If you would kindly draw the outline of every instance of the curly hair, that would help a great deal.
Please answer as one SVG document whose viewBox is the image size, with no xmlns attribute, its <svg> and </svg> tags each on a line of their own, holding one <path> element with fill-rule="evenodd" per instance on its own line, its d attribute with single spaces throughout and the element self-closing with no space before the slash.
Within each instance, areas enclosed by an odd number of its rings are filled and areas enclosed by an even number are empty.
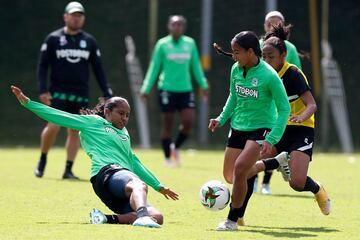
<svg viewBox="0 0 360 240">
<path fill-rule="evenodd" d="M 121 97 L 113 97 L 106 100 L 107 101 L 101 100 L 100 100 L 98 104 L 92 109 L 81 109 L 80 112 L 81 115 L 98 115 L 104 118 L 105 118 L 105 109 L 107 109 L 111 110 L 115 107 L 121 104 L 125 104 L 129 105 L 127 100 L 125 98 Z"/>
</svg>

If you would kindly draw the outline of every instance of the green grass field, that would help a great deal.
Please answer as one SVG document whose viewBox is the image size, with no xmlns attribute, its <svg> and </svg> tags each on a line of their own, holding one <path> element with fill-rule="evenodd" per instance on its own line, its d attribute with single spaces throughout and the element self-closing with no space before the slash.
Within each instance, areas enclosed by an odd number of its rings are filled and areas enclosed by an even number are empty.
<svg viewBox="0 0 360 240">
<path fill-rule="evenodd" d="M 282 179 L 279 173 L 275 173 L 272 182 L 273 196 L 264 196 L 257 193 L 251 199 L 245 219 L 247 226 L 241 228 L 236 232 L 219 232 L 213 231 L 219 221 L 226 218 L 228 211 L 212 212 L 208 211 L 201 206 L 198 199 L 199 188 L 205 181 L 213 179 L 222 179 L 222 169 L 223 151 L 182 151 L 183 167 L 169 170 L 163 166 L 162 153 L 157 150 L 146 151 L 140 150 L 136 151 L 139 157 L 158 177 L 162 182 L 179 193 L 181 199 L 176 202 L 167 200 L 161 195 L 152 190 L 149 191 L 149 201 L 165 215 L 165 223 L 161 229 L 151 229 L 120 225 L 90 225 L 88 217 L 89 212 L 94 206 L 109 214 L 109 211 L 95 195 L 88 180 L 90 165 L 90 161 L 84 153 L 80 152 L 74 167 L 74 172 L 81 177 L 84 181 L 61 181 L 64 165 L 65 151 L 61 149 L 53 149 L 49 155 L 48 165 L 43 179 L 34 178 L 33 172 L 39 153 L 38 149 L 17 148 L 7 149 L 0 149 L 0 239 L 157 239 L 272 239 L 360 239 L 358 231 L 360 224 L 360 169 L 359 165 L 360 155 L 351 158 L 340 154 L 316 154 L 310 168 L 309 175 L 322 182 L 329 193 L 333 204 L 333 212 L 328 216 L 322 216 L 310 193 L 298 193 L 293 191 Z"/>
</svg>

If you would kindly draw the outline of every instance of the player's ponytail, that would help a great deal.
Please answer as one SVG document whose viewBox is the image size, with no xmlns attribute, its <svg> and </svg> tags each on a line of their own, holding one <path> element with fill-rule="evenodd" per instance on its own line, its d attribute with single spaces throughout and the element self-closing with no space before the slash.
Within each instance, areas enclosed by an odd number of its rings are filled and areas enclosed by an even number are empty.
<svg viewBox="0 0 360 240">
<path fill-rule="evenodd" d="M 270 31 L 265 35 L 264 40 L 264 48 L 265 46 L 265 45 L 269 45 L 279 50 L 280 54 L 281 54 L 288 51 L 287 50 L 285 42 L 288 38 L 290 33 L 290 28 L 293 26 L 289 24 L 290 25 L 284 26 L 283 24 L 279 24 L 276 26 L 272 26 Z"/>
</svg>

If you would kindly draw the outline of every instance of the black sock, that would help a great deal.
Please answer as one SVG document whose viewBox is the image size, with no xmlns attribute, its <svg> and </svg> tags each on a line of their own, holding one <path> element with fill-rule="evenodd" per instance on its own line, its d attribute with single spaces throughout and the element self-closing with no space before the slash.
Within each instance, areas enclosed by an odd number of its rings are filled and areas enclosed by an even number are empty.
<svg viewBox="0 0 360 240">
<path fill-rule="evenodd" d="M 248 187 L 247 194 L 246 194 L 244 202 L 240 209 L 239 213 L 238 218 L 242 218 L 244 216 L 245 212 L 248 202 L 251 197 L 253 193 L 254 184 L 255 180 L 257 177 L 257 175 L 255 175 L 247 180 L 247 185 Z"/>
<path fill-rule="evenodd" d="M 318 184 L 311 178 L 308 175 L 307 177 L 304 188 L 302 191 L 310 191 L 315 194 L 320 190 L 320 188 Z"/>
<path fill-rule="evenodd" d="M 272 174 L 272 171 L 265 171 L 264 174 L 264 176 L 262 184 L 269 184 Z"/>
<path fill-rule="evenodd" d="M 147 209 L 144 205 L 143 207 L 139 207 L 136 211 L 137 216 L 138 218 L 146 216 L 149 216 L 149 214 Z"/>
<path fill-rule="evenodd" d="M 170 149 L 171 139 L 161 139 L 163 151 L 164 151 L 165 157 L 166 159 L 170 158 Z"/>
<path fill-rule="evenodd" d="M 46 162 L 47 158 L 47 153 L 41 153 L 40 160 L 42 162 Z"/>
<path fill-rule="evenodd" d="M 233 208 L 230 203 L 230 209 L 228 215 L 228 217 L 226 217 L 230 220 L 234 222 L 237 222 L 239 214 L 240 214 L 241 208 Z"/>
<path fill-rule="evenodd" d="M 105 215 L 107 220 L 107 222 L 105 223 L 112 224 L 119 224 L 119 219 L 118 221 L 117 215 Z"/>
<path fill-rule="evenodd" d="M 73 161 L 69 160 L 67 160 L 66 163 L 65 172 L 71 172 L 73 164 Z"/>
<path fill-rule="evenodd" d="M 179 131 L 179 132 L 176 139 L 175 144 L 175 148 L 178 149 L 185 141 L 188 137 L 188 135 L 183 133 L 184 132 Z"/>
<path fill-rule="evenodd" d="M 265 171 L 269 170 L 273 170 L 278 168 L 279 166 L 279 162 L 274 158 L 270 158 L 272 159 L 268 159 L 262 160 L 265 166 Z"/>
<path fill-rule="evenodd" d="M 38 164 L 37 169 L 41 171 L 44 171 L 45 165 L 46 167 L 47 157 L 47 153 L 41 153 L 41 154 Z"/>
</svg>

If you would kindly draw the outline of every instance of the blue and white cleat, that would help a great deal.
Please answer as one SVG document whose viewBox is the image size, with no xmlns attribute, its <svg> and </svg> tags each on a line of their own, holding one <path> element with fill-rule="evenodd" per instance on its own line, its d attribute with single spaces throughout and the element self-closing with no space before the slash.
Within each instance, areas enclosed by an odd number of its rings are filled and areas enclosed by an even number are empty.
<svg viewBox="0 0 360 240">
<path fill-rule="evenodd" d="M 103 224 L 107 222 L 107 219 L 105 215 L 99 210 L 95 208 L 90 212 L 90 223 L 93 224 Z"/>
<path fill-rule="evenodd" d="M 159 228 L 161 227 L 154 219 L 149 216 L 142 216 L 144 217 L 140 217 L 135 220 L 132 225 L 135 226 L 147 227 L 152 228 Z"/>
</svg>

